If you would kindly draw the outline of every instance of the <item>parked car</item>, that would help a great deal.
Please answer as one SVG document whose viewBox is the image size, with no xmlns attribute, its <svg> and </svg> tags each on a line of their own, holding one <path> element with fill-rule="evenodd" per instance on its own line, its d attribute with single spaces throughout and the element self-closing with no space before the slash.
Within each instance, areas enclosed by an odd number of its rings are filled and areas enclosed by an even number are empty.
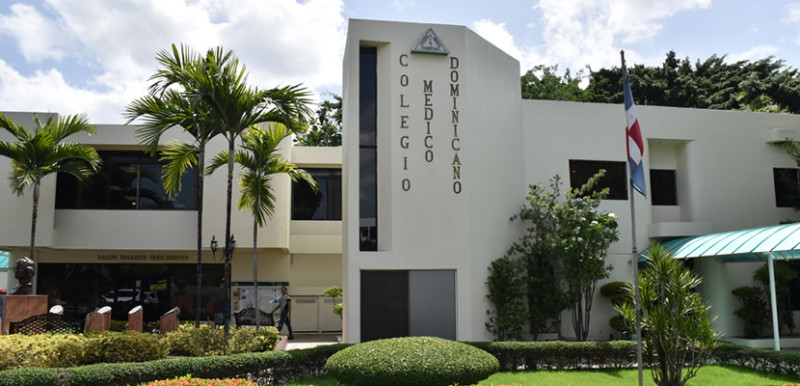
<svg viewBox="0 0 800 386">
<path fill-rule="evenodd" d="M 140 291 L 135 289 L 116 289 L 116 302 L 136 302 L 140 301 Z M 111 303 L 115 302 L 115 291 L 110 291 L 102 297 L 105 302 Z"/>
</svg>

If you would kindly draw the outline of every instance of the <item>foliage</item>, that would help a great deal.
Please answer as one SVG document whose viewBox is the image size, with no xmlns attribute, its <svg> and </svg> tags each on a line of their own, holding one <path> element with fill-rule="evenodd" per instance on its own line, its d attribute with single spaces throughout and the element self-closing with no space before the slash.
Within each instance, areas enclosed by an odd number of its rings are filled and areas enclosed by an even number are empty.
<svg viewBox="0 0 800 386">
<path fill-rule="evenodd" d="M 278 384 L 294 379 L 322 374 L 324 370 L 325 362 L 331 355 L 347 346 L 342 344 L 321 346 L 310 349 L 239 354 L 223 356 L 173 358 L 140 363 L 128 363 L 96 364 L 85 366 L 55 369 L 39 368 L 28 368 L 5 371 L 0 371 L 0 386 L 97 385 L 127 385 L 173 378 L 190 374 L 198 378 L 239 378 L 251 380 L 259 384 Z"/>
<path fill-rule="evenodd" d="M 466 344 L 433 337 L 407 337 L 371 341 L 352 346 L 333 355 L 327 361 L 327 371 L 340 382 L 351 386 L 366 385 L 412 385 L 417 384 L 432 385 L 475 384 L 498 370 L 498 360 L 489 353 Z"/>
<path fill-rule="evenodd" d="M 55 119 L 51 116 L 43 124 L 37 115 L 33 116 L 33 132 L 0 112 L 0 128 L 8 132 L 16 140 L 12 142 L 0 141 L 0 155 L 11 159 L 10 187 L 16 195 L 21 196 L 28 187 L 32 187 L 32 213 L 29 258 L 34 261 L 35 239 L 41 181 L 45 176 L 56 173 L 68 173 L 80 181 L 100 170 L 101 160 L 95 149 L 88 145 L 72 142 L 64 142 L 67 138 L 80 133 L 96 133 L 95 128 L 89 124 L 87 116 L 82 114 Z"/>
<path fill-rule="evenodd" d="M 310 127 L 310 129 L 304 133 L 299 133 L 295 138 L 295 143 L 302 146 L 342 146 L 342 97 L 331 93 L 332 100 L 325 100 L 320 103 L 316 112 L 316 116 Z"/>
<path fill-rule="evenodd" d="M 178 377 L 167 380 L 156 381 L 142 384 L 139 386 L 256 386 L 256 383 L 242 379 L 214 379 L 192 378 L 190 374 L 185 376 Z"/>
<path fill-rule="evenodd" d="M 494 310 L 487 310 L 488 320 L 486 324 L 487 330 L 494 335 L 496 340 L 502 341 L 511 340 L 522 340 L 524 332 L 522 326 L 526 319 L 525 308 L 525 280 L 522 274 L 520 261 L 505 256 L 490 263 L 487 281 L 488 292 L 486 296 L 493 306 Z"/>
<path fill-rule="evenodd" d="M 631 304 L 632 300 L 630 296 L 630 291 L 627 290 L 628 283 L 620 281 L 616 281 L 607 283 L 600 287 L 600 294 L 609 300 L 613 307 L 626 302 Z M 620 332 L 626 332 L 627 328 L 626 329 L 624 318 L 620 315 L 616 315 L 609 319 L 609 326 L 613 329 Z"/>
<path fill-rule="evenodd" d="M 501 371 L 529 371 L 575 369 L 585 369 L 620 368 L 629 367 L 635 363 L 636 344 L 631 341 L 622 341 L 600 342 L 594 341 L 582 342 L 549 341 L 545 342 L 473 342 L 469 344 L 488 352 L 498 359 Z"/>
<path fill-rule="evenodd" d="M 797 279 L 797 273 L 789 266 L 788 262 L 782 261 L 774 261 L 773 265 L 775 284 L 775 289 L 779 323 L 786 326 L 789 330 L 791 334 L 795 326 L 792 315 L 791 294 L 791 282 Z M 761 284 L 765 294 L 769 293 L 769 273 L 767 263 L 754 271 L 753 276 L 753 280 Z M 769 306 L 770 302 L 764 302 Z M 771 310 L 771 307 L 766 310 Z"/>
<path fill-rule="evenodd" d="M 137 362 L 149 361 L 166 357 L 167 353 L 167 348 L 162 344 L 161 339 L 157 334 L 143 333 L 131 331 L 117 332 L 103 331 L 105 332 L 93 332 L 84 334 L 88 340 L 86 350 L 88 363 L 104 363 Z"/>
<path fill-rule="evenodd" d="M 744 336 L 747 338 L 756 338 L 760 336 L 764 328 L 769 325 L 769 319 L 768 306 L 764 297 L 763 291 L 758 287 L 752 286 L 741 286 L 732 290 L 732 294 L 742 303 L 742 307 L 734 311 L 734 315 L 744 320 Z"/>
<path fill-rule="evenodd" d="M 740 317 L 744 322 L 744 335 L 748 338 L 755 338 L 761 336 L 765 329 L 771 325 L 770 311 L 771 307 L 769 299 L 769 276 L 768 267 L 766 263 L 753 272 L 753 280 L 760 286 L 743 286 L 735 289 L 731 292 L 742 303 L 742 307 L 734 311 L 734 315 Z M 779 323 L 785 326 L 790 332 L 795 328 L 790 298 L 792 281 L 797 280 L 797 273 L 784 261 L 774 261 L 774 265 L 776 297 Z"/>
<path fill-rule="evenodd" d="M 221 355 L 225 352 L 225 338 L 223 332 L 220 328 L 215 328 L 205 324 L 196 327 L 185 324 L 181 324 L 176 331 L 169 332 L 164 336 L 165 344 L 168 348 L 171 355 L 198 356 Z"/>
<path fill-rule="evenodd" d="M 94 363 L 139 362 L 152 360 L 166 357 L 167 352 L 157 335 L 132 332 L 109 332 L 78 334 L 50 334 L 26 335 L 16 334 L 0 336 L 0 350 L 3 354 L 0 358 L 0 370 L 5 370 L 23 367 L 69 367 Z"/>
<path fill-rule="evenodd" d="M 227 341 L 226 349 L 226 353 L 231 354 L 250 352 L 259 352 L 273 350 L 275 347 L 279 338 L 279 334 L 276 328 L 272 326 L 257 329 L 249 326 L 244 326 L 233 329 Z"/>
<path fill-rule="evenodd" d="M 661 66 L 651 67 L 636 65 L 628 68 L 631 88 L 635 104 L 714 109 L 796 113 L 800 112 L 800 78 L 797 70 L 785 66 L 785 62 L 771 57 L 755 61 L 726 62 L 726 57 L 714 55 L 704 60 L 697 60 L 694 64 L 687 58 L 679 59 L 674 51 L 669 51 Z M 551 67 L 538 66 L 521 77 L 523 98 L 610 103 L 623 103 L 621 67 L 590 71 L 586 88 L 582 91 L 576 87 L 582 76 L 572 79 L 568 72 L 561 78 L 553 74 L 557 68 Z M 536 76 L 531 77 L 531 72 L 544 74 L 540 78 Z"/>
<path fill-rule="evenodd" d="M 643 340 L 643 359 L 646 366 L 650 368 L 655 383 L 662 386 L 683 385 L 697 374 L 697 370 L 701 367 L 720 343 L 720 336 L 712 326 L 712 320 L 708 314 L 709 306 L 705 303 L 696 289 L 702 281 L 678 260 L 674 259 L 670 252 L 662 246 L 656 244 L 650 247 L 646 269 L 641 271 L 639 277 L 641 312 L 641 328 Z M 631 332 L 635 330 L 636 314 L 632 304 L 624 303 L 615 307 L 625 318 Z"/>
<path fill-rule="evenodd" d="M 598 211 L 601 200 L 608 195 L 608 189 L 592 191 L 606 171 L 601 170 L 579 189 L 568 189 L 561 199 L 561 178 L 556 175 L 550 180 L 550 192 L 538 184 L 530 186 L 527 202 L 511 220 L 521 220 L 526 228 L 526 232 L 518 241 L 514 242 L 507 253 L 506 258 L 520 261 L 527 301 L 527 316 L 530 332 L 535 337 L 546 328 L 547 323 L 558 315 L 565 308 L 571 308 L 573 329 L 578 340 L 587 340 L 592 304 L 597 280 L 608 277 L 610 268 L 605 262 L 605 255 L 610 244 L 618 239 L 617 221 L 615 215 Z M 496 310 L 503 305 L 493 304 Z M 490 293 L 495 290 L 490 287 Z"/>
<path fill-rule="evenodd" d="M 335 302 L 336 299 L 342 299 L 342 291 L 343 291 L 341 286 L 334 286 L 330 287 L 323 291 L 322 295 L 328 297 L 332 298 Z M 333 312 L 341 318 L 342 318 L 343 306 L 343 302 L 339 302 L 333 305 Z"/>
<path fill-rule="evenodd" d="M 521 78 L 522 99 L 535 99 L 569 101 L 583 101 L 584 93 L 580 86 L 580 82 L 584 78 L 582 70 L 578 72 L 577 77 L 573 78 L 568 68 L 562 76 L 558 76 L 558 65 L 553 66 L 537 65 L 532 69 L 527 71 Z"/>
</svg>

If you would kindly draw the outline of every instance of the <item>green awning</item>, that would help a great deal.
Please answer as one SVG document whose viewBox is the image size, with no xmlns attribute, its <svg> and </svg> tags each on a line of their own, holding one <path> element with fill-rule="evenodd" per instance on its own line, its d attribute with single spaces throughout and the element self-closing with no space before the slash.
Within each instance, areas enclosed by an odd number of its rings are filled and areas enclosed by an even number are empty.
<svg viewBox="0 0 800 386">
<path fill-rule="evenodd" d="M 770 253 L 774 258 L 785 259 L 791 259 L 800 258 L 800 223 L 793 223 L 773 226 L 688 237 L 672 240 L 661 244 L 670 251 L 675 258 L 718 257 L 724 261 L 744 261 L 765 260 Z M 648 251 L 646 250 L 640 254 L 640 260 L 648 257 Z"/>
</svg>

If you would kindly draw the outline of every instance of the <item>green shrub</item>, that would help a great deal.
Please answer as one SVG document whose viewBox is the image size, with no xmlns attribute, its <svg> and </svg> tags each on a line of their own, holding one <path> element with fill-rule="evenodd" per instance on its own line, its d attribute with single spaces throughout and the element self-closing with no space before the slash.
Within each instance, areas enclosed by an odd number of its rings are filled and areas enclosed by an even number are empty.
<svg viewBox="0 0 800 386">
<path fill-rule="evenodd" d="M 167 333 L 165 337 L 165 342 L 171 355 L 197 356 L 220 355 L 224 354 L 226 348 L 224 334 L 222 328 L 214 328 L 204 324 L 197 328 L 192 325 L 185 324 L 181 324 L 177 330 Z"/>
<path fill-rule="evenodd" d="M 327 360 L 327 372 L 340 382 L 351 386 L 370 385 L 433 385 L 474 384 L 486 378 L 497 371 L 499 367 L 498 360 L 489 353 L 466 344 L 433 337 L 409 337 L 378 340 L 355 345 L 334 354 Z"/>
<path fill-rule="evenodd" d="M 86 334 L 87 343 L 86 346 L 88 363 L 142 362 L 165 358 L 168 352 L 166 346 L 162 344 L 160 336 L 156 334 L 144 333 L 132 331 L 117 332 L 109 331 L 93 332 Z"/>
<path fill-rule="evenodd" d="M 257 332 L 254 327 L 245 326 L 236 328 L 230 330 L 230 334 L 228 339 L 226 353 L 231 354 L 250 352 L 259 352 L 273 350 L 279 338 L 279 334 L 276 328 L 271 326 L 260 328 Z"/>
</svg>

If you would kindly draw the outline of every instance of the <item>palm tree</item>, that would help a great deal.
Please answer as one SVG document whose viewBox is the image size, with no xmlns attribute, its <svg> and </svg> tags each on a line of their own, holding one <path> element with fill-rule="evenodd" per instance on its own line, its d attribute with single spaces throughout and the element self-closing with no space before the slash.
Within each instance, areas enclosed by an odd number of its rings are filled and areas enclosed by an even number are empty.
<svg viewBox="0 0 800 386">
<path fill-rule="evenodd" d="M 11 161 L 10 187 L 17 196 L 21 196 L 27 187 L 31 186 L 33 190 L 33 201 L 29 258 L 35 261 L 34 252 L 40 188 L 42 178 L 53 173 L 68 173 L 81 180 L 98 171 L 102 162 L 95 149 L 87 145 L 71 142 L 63 142 L 67 137 L 81 132 L 94 133 L 95 129 L 89 124 L 86 115 L 81 114 L 55 119 L 51 117 L 43 124 L 35 114 L 33 118 L 34 124 L 33 133 L 0 112 L 0 127 L 16 138 L 16 142 L 8 142 L 0 141 L 0 155 L 8 157 Z"/>
<path fill-rule="evenodd" d="M 162 172 L 162 179 L 165 190 L 171 197 L 182 191 L 181 178 L 188 168 L 196 166 L 198 173 L 196 192 L 197 202 L 197 284 L 195 326 L 199 328 L 202 308 L 202 239 L 203 217 L 205 148 L 209 141 L 220 132 L 216 131 L 220 126 L 209 112 L 209 107 L 200 100 L 189 96 L 186 90 L 191 90 L 191 84 L 181 85 L 182 91 L 170 87 L 170 80 L 181 79 L 176 74 L 186 71 L 188 66 L 196 66 L 203 58 L 187 47 L 182 45 L 179 50 L 174 44 L 171 51 L 163 50 L 157 54 L 157 60 L 163 68 L 150 77 L 151 84 L 149 94 L 130 103 L 126 109 L 125 115 L 128 119 L 128 124 L 139 118 L 143 118 L 143 125 L 137 129 L 137 136 L 146 147 L 146 151 L 153 155 L 157 153 L 162 136 L 171 128 L 177 126 L 181 127 L 193 137 L 194 141 L 190 143 L 175 141 L 170 142 L 162 148 L 162 160 L 168 161 Z"/>
<path fill-rule="evenodd" d="M 241 168 L 243 172 L 239 184 L 242 188 L 238 203 L 238 208 L 251 211 L 254 217 L 253 230 L 253 283 L 255 298 L 255 318 L 256 330 L 260 325 L 260 312 L 258 297 L 258 267 L 257 234 L 259 227 L 263 227 L 274 212 L 276 198 L 273 193 L 272 184 L 272 176 L 278 174 L 286 174 L 295 182 L 302 180 L 309 184 L 313 191 L 317 192 L 317 184 L 305 170 L 297 168 L 294 164 L 282 158 L 278 153 L 278 145 L 292 134 L 284 125 L 273 123 L 265 129 L 260 126 L 253 126 L 242 135 L 242 147 L 234 156 L 235 161 Z M 226 164 L 229 158 L 229 154 L 223 151 L 213 159 L 208 169 L 209 173 Z"/>
<path fill-rule="evenodd" d="M 156 81 L 151 85 L 151 90 L 176 90 L 189 103 L 202 109 L 197 112 L 204 120 L 212 122 L 211 137 L 220 134 L 224 136 L 228 142 L 228 166 L 226 199 L 225 278 L 226 285 L 230 286 L 230 261 L 232 252 L 231 237 L 231 216 L 235 139 L 251 126 L 269 122 L 283 123 L 292 132 L 303 130 L 310 113 L 309 102 L 309 93 L 300 85 L 282 87 L 264 90 L 247 86 L 247 74 L 245 66 L 241 65 L 232 51 L 226 51 L 221 47 L 209 49 L 204 56 L 179 55 L 177 48 L 173 45 L 173 59 L 178 56 L 180 61 L 176 60 L 151 78 Z M 229 329 L 230 309 L 230 287 L 226 292 L 224 319 L 224 330 L 227 337 Z"/>
</svg>

